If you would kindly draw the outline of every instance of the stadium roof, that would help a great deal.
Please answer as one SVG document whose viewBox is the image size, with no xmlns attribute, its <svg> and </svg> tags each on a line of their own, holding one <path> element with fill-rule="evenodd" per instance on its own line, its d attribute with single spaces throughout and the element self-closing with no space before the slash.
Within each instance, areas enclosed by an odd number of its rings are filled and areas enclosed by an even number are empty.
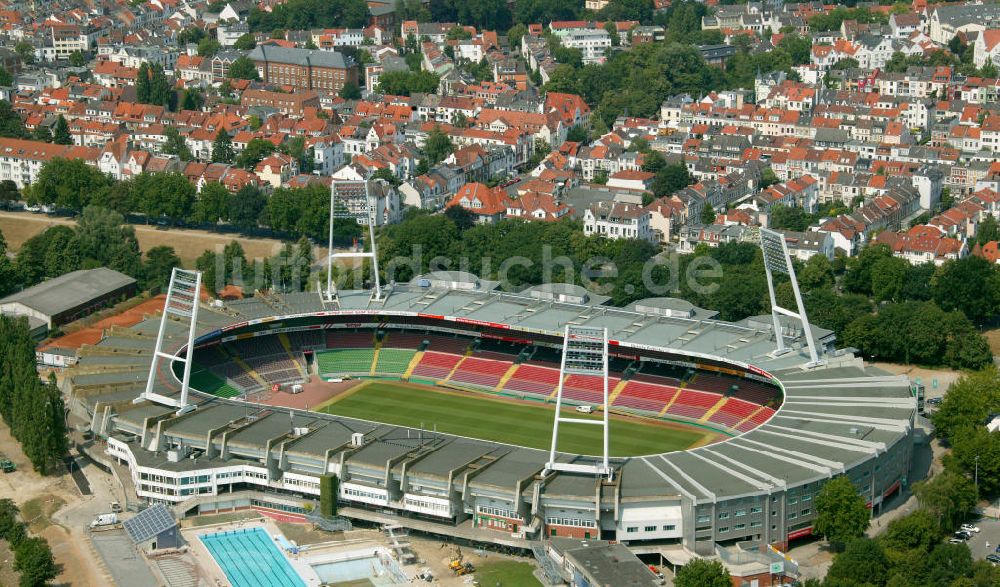
<svg viewBox="0 0 1000 587">
<path fill-rule="evenodd" d="M 849 352 L 823 351 L 824 365 L 810 369 L 800 333 L 791 332 L 791 352 L 775 356 L 775 341 L 766 320 L 737 324 L 698 317 L 698 308 L 673 300 L 645 300 L 625 309 L 536 299 L 529 295 L 447 287 L 442 279 L 437 287 L 396 283 L 385 301 L 373 301 L 369 291 L 341 291 L 339 308 L 324 305 L 317 293 L 274 294 L 227 303 L 221 308 L 205 306 L 199 314 L 198 336 L 235 335 L 252 320 L 284 329 L 311 321 L 334 319 L 339 312 L 354 317 L 369 313 L 384 328 L 396 316 L 432 316 L 451 330 L 487 326 L 525 335 L 560 335 L 565 324 L 607 327 L 612 340 L 651 352 L 742 365 L 753 373 L 773 375 L 784 389 L 784 403 L 769 421 L 750 431 L 718 443 L 683 451 L 614 460 L 623 499 L 640 501 L 678 494 L 699 502 L 766 493 L 793 484 L 812 483 L 843 472 L 882 453 L 908 436 L 916 404 L 907 379 L 868 368 Z M 309 433 L 285 440 L 286 453 L 301 461 L 323 459 L 329 451 L 349 445 L 351 432 L 365 432 L 365 445 L 341 454 L 347 465 L 380 472 L 407 461 L 407 476 L 441 478 L 488 453 L 495 461 L 477 464 L 467 481 L 470 488 L 492 495 L 516 492 L 543 468 L 548 453 L 543 451 L 349 419 L 328 414 L 312 413 L 295 415 L 296 424 L 313 419 Z M 207 431 L 231 425 L 230 436 L 240 444 L 265 446 L 278 431 L 290 428 L 287 414 L 246 422 L 246 405 L 213 397 L 192 413 L 162 421 L 163 434 L 203 443 Z M 545 496 L 595 496 L 594 482 L 573 474 L 557 473 L 545 481 Z M 121 403 L 116 421 L 140 430 L 146 418 L 162 416 L 168 408 Z M 167 336 L 174 352 L 187 340 L 182 326 L 168 321 Z M 173 374 L 165 371 L 154 384 L 162 393 L 173 394 L 178 390 Z M 88 391 L 80 400 L 90 404 L 119 396 L 116 388 L 104 394 Z M 114 336 L 96 346 L 109 354 L 126 341 Z M 661 309 L 694 310 L 696 318 L 661 314 Z M 140 324 L 145 341 L 156 336 L 153 322 Z M 98 366 L 100 357 L 87 357 L 88 365 Z M 575 455 L 561 454 L 560 461 L 580 459 Z M 133 368 L 131 361 L 119 368 Z"/>
<path fill-rule="evenodd" d="M 103 296 L 110 294 L 122 288 L 136 283 L 135 279 L 113 270 L 105 268 L 74 271 L 46 281 L 0 300 L 0 307 L 9 304 L 18 303 L 47 316 L 55 316 L 75 309 Z"/>
</svg>

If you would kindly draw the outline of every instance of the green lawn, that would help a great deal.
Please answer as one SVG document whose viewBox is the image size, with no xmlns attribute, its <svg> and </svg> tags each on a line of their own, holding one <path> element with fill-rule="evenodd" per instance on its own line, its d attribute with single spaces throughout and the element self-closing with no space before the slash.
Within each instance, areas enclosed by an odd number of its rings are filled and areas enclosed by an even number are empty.
<svg viewBox="0 0 1000 587">
<path fill-rule="evenodd" d="M 534 567 L 531 563 L 512 561 L 498 561 L 485 563 L 476 569 L 475 576 L 481 586 L 486 587 L 541 587 L 541 583 L 532 574 Z"/>
<path fill-rule="evenodd" d="M 553 410 L 551 405 L 546 406 L 496 400 L 471 393 L 446 393 L 427 388 L 418 388 L 390 383 L 376 382 L 324 408 L 326 413 L 416 428 L 434 429 L 441 432 L 547 450 L 551 441 Z M 634 421 L 612 419 L 610 449 L 613 456 L 631 456 L 658 453 L 687 448 L 703 437 L 697 430 L 682 430 Z M 600 428 L 591 425 L 562 423 L 559 450 L 579 454 L 599 454 L 601 450 Z"/>
</svg>

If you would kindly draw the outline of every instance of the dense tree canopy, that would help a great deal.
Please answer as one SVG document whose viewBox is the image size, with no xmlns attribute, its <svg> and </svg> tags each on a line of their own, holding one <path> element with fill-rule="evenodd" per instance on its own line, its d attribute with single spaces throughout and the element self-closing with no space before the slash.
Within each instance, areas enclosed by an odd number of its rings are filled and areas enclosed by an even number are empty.
<svg viewBox="0 0 1000 587">
<path fill-rule="evenodd" d="M 849 478 L 843 475 L 826 482 L 815 499 L 817 515 L 813 528 L 814 532 L 825 537 L 833 545 L 842 546 L 863 535 L 870 523 L 870 514 L 865 501 Z"/>
<path fill-rule="evenodd" d="M 362 0 L 290 0 L 265 11 L 255 7 L 251 12 L 247 21 L 252 31 L 272 32 L 279 29 L 290 30 L 303 30 L 334 27 L 361 28 L 367 26 L 369 17 L 368 5 Z"/>
<path fill-rule="evenodd" d="M 415 93 L 436 93 L 440 79 L 438 75 L 428 71 L 390 71 L 380 75 L 376 92 L 389 95 L 408 96 Z"/>
<path fill-rule="evenodd" d="M 718 560 L 711 560 L 695 558 L 678 570 L 674 582 L 675 587 L 731 587 L 732 581 L 729 573 Z"/>
<path fill-rule="evenodd" d="M 25 455 L 39 473 L 46 474 L 58 466 L 68 450 L 68 444 L 62 395 L 53 378 L 47 383 L 40 382 L 36 369 L 34 344 L 30 337 L 26 318 L 0 317 L 0 416 L 9 427 L 13 436 L 18 440 Z"/>
</svg>

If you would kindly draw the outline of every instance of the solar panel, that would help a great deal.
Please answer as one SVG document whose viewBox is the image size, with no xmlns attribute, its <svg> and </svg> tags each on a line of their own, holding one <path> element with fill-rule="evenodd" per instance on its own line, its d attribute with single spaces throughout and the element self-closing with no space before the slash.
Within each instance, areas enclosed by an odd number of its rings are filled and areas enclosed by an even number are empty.
<svg viewBox="0 0 1000 587">
<path fill-rule="evenodd" d="M 137 544 L 152 538 L 173 527 L 177 524 L 170 511 L 162 504 L 156 504 L 124 522 L 123 525 L 131 540 Z"/>
</svg>

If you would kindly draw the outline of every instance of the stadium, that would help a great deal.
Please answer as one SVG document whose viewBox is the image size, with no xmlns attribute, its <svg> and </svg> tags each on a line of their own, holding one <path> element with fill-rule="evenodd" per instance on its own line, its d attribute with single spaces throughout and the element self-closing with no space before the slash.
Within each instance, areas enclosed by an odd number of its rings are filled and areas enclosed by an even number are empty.
<svg viewBox="0 0 1000 587">
<path fill-rule="evenodd" d="M 847 474 L 874 508 L 907 482 L 917 401 L 908 379 L 872 370 L 850 351 L 834 350 L 832 334 L 812 326 L 819 361 L 814 361 L 801 322 L 770 314 L 733 323 L 716 320 L 715 313 L 672 298 L 652 298 L 620 309 L 576 286 L 548 285 L 510 294 L 466 272 L 437 272 L 393 285 L 376 297 L 371 290 L 342 291 L 332 300 L 317 293 L 261 294 L 249 299 L 200 305 L 195 320 L 171 314 L 169 297 L 164 320 L 155 315 L 132 327 L 110 329 L 99 344 L 82 348 L 68 379 L 72 410 L 86 417 L 98 443 L 91 453 L 112 467 L 138 501 L 170 503 L 179 515 L 252 507 L 305 519 L 319 494 L 319 476 L 333 473 L 339 480 L 340 515 L 352 520 L 398 524 L 427 533 L 525 548 L 545 536 L 623 540 L 637 552 L 675 543 L 697 553 L 711 554 L 716 545 L 742 541 L 786 547 L 789 541 L 810 535 L 816 513 L 811 501 L 828 478 Z M 595 328 L 606 332 L 607 410 L 602 392 L 603 376 L 560 373 L 568 328 Z M 602 447 L 597 427 L 564 424 L 557 452 L 549 453 L 556 399 L 567 412 L 584 419 L 609 414 L 609 471 L 600 470 Z M 147 400 L 178 397 L 188 368 L 192 409 Z M 187 362 L 189 339 L 195 349 Z"/>
</svg>

